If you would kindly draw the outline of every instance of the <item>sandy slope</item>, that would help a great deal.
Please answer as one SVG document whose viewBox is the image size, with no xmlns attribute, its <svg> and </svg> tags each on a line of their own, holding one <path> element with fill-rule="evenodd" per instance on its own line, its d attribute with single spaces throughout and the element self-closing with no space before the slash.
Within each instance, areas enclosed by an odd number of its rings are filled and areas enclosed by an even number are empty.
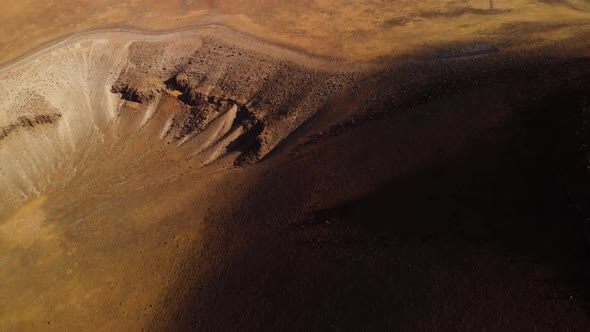
<svg viewBox="0 0 590 332">
<path fill-rule="evenodd" d="M 0 125 L 3 135 L 0 141 L 0 195 L 2 278 L 4 282 L 0 290 L 0 322 L 9 329 L 81 328 L 86 329 L 137 329 L 152 312 L 163 287 L 174 280 L 174 271 L 185 249 L 200 237 L 199 230 L 209 204 L 194 204 L 194 200 L 207 200 L 217 178 L 216 173 L 233 165 L 236 158 L 250 151 L 253 121 L 269 118 L 264 130 L 274 130 L 266 153 L 322 105 L 333 92 L 331 86 L 336 78 L 368 65 L 328 61 L 237 35 L 223 27 L 211 26 L 161 33 L 142 33 L 135 31 L 109 30 L 70 37 L 0 69 Z M 166 85 L 180 70 L 204 77 L 199 85 L 186 88 L 200 91 L 197 96 Z M 128 89 L 145 88 L 157 94 L 153 99 L 140 103 L 122 99 L 126 95 L 112 92 L 119 82 Z M 288 98 L 307 79 L 306 95 L 297 94 L 297 102 Z M 293 83 L 264 85 L 293 76 Z M 292 115 L 281 115 L 287 101 Z M 277 106 L 255 106 L 271 102 Z M 256 77 L 264 71 L 266 79 Z"/>
<path fill-rule="evenodd" d="M 588 106 L 588 53 L 572 51 L 575 57 L 548 58 L 546 54 L 565 54 L 563 46 L 528 53 L 474 52 L 452 44 L 388 63 L 356 64 L 326 60 L 254 40 L 218 27 L 148 35 L 127 31 L 106 31 L 73 37 L 0 70 L 0 127 L 9 129 L 0 143 L 0 218 L 0 323 L 9 330 L 347 330 L 586 330 L 590 324 L 583 307 L 587 258 L 583 224 L 587 179 L 582 120 Z"/>
<path fill-rule="evenodd" d="M 201 38 L 211 36 L 230 44 L 240 45 L 247 50 L 254 50 L 282 60 L 304 65 L 308 68 L 338 72 L 343 71 L 359 70 L 362 66 L 327 61 L 277 47 L 234 34 L 224 27 L 213 27 L 186 28 L 176 32 L 145 34 L 115 30 L 69 37 L 58 43 L 0 69 L 2 77 L 0 104 L 0 127 L 7 128 L 20 123 L 20 118 L 56 114 L 60 117 L 53 129 L 39 128 L 31 133 L 23 128 L 14 131 L 3 141 L 2 158 L 12 162 L 4 164 L 0 180 L 3 187 L 12 189 L 3 191 L 1 200 L 5 206 L 14 202 L 57 189 L 84 168 L 77 159 L 111 150 L 117 145 L 117 138 L 113 136 L 115 127 L 121 120 L 117 118 L 121 102 L 111 91 L 114 82 L 129 65 L 126 58 L 132 43 L 166 43 L 166 48 L 154 66 L 171 68 L 198 48 Z M 152 101 L 139 125 L 141 129 L 156 111 L 158 102 Z M 218 73 L 225 75 L 225 70 L 220 66 Z M 217 82 L 212 81 L 210 87 L 216 86 Z M 55 175 L 64 179 L 55 181 Z M 142 63 L 131 65 L 141 68 Z M 38 144 L 41 139 L 45 144 Z"/>
</svg>

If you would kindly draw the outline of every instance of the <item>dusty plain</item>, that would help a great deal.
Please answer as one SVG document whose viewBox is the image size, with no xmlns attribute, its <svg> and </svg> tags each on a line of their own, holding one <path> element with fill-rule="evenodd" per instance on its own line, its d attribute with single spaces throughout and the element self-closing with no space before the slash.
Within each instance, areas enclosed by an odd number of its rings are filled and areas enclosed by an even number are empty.
<svg viewBox="0 0 590 332">
<path fill-rule="evenodd" d="M 494 1 L 494 7 L 490 8 L 489 0 L 438 1 L 434 0 L 411 1 L 345 0 L 334 1 L 324 0 L 285 1 L 270 0 L 232 1 L 143 0 L 127 1 L 104 0 L 92 1 L 49 1 L 25 0 L 16 2 L 1 2 L 0 7 L 0 18 L 2 22 L 0 33 L 0 62 L 7 62 L 41 44 L 72 33 L 107 27 L 136 27 L 151 30 L 164 30 L 206 23 L 219 23 L 264 39 L 315 54 L 345 59 L 364 60 L 379 57 L 411 53 L 419 48 L 452 42 L 469 42 L 483 40 L 501 45 L 505 48 L 525 49 L 587 35 L 589 29 L 588 12 L 590 5 L 587 0 L 552 0 L 540 1 L 534 0 Z"/>
</svg>

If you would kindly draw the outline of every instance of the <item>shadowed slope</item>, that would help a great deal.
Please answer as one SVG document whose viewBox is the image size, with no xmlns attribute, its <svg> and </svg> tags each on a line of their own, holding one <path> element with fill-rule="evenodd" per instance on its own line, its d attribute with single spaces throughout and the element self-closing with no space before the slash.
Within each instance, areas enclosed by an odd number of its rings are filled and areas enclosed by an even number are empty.
<svg viewBox="0 0 590 332">
<path fill-rule="evenodd" d="M 588 317 L 580 310 L 586 286 L 578 280 L 586 275 L 583 219 L 587 194 L 586 127 L 575 127 L 587 117 L 588 58 L 564 56 L 579 51 L 562 46 L 516 54 L 487 41 L 447 43 L 411 57 L 393 57 L 386 65 L 342 62 L 319 58 L 261 42 L 218 26 L 161 34 L 140 34 L 116 30 L 74 37 L 1 70 L 0 123 L 4 136 L 0 141 L 0 213 L 0 258 L 5 268 L 0 272 L 0 321 L 10 329 L 151 330 L 297 330 L 322 329 L 451 330 L 455 329 L 528 330 L 557 327 L 588 329 Z"/>
<path fill-rule="evenodd" d="M 72 38 L 2 70 L 0 88 L 0 162 L 0 257 L 5 267 L 0 274 L 4 284 L 0 289 L 0 322 L 9 329 L 137 329 L 150 314 L 161 289 L 174 280 L 174 267 L 189 245 L 199 238 L 200 224 L 213 201 L 222 199 L 221 171 L 256 161 L 264 156 L 333 97 L 339 89 L 352 87 L 365 73 L 359 71 L 363 66 L 330 62 L 229 33 L 224 28 L 214 28 L 145 35 L 127 32 L 106 32 Z"/>
<path fill-rule="evenodd" d="M 580 193 L 589 192 L 585 155 L 580 149 L 586 142 L 579 134 L 587 103 L 589 61 L 585 58 L 572 60 L 534 61 L 515 64 L 473 59 L 466 68 L 463 62 L 414 63 L 407 68 L 416 82 L 425 74 L 430 79 L 417 84 L 410 97 L 395 87 L 404 71 L 399 68 L 376 75 L 362 86 L 376 93 L 380 98 L 370 105 L 359 96 L 337 101 L 343 107 L 328 107 L 305 126 L 304 132 L 257 166 L 226 175 L 228 183 L 239 183 L 233 187 L 238 198 L 209 213 L 203 225 L 204 240 L 196 242 L 178 269 L 177 282 L 164 293 L 154 319 L 147 326 L 149 330 L 174 329 L 251 331 L 260 330 L 389 330 L 393 331 L 587 329 L 590 322 L 579 306 L 587 301 L 587 253 L 585 215 L 576 205 L 587 205 Z M 340 122 L 337 114 L 359 107 L 352 120 Z M 238 189 L 245 180 L 250 190 L 243 194 Z"/>
</svg>

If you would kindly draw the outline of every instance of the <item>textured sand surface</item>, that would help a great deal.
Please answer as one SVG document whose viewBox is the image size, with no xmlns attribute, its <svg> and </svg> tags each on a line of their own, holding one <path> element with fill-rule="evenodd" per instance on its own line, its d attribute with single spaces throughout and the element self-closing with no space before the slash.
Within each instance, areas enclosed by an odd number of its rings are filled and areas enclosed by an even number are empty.
<svg viewBox="0 0 590 332">
<path fill-rule="evenodd" d="M 240 36 L 222 27 L 207 27 L 163 34 L 145 34 L 119 31 L 99 32 L 71 37 L 2 69 L 0 73 L 0 127 L 3 133 L 1 141 L 0 205 L 3 269 L 0 307 L 2 324 L 10 329 L 71 328 L 76 326 L 86 329 L 102 328 L 133 329 L 143 324 L 163 287 L 174 277 L 174 267 L 183 250 L 180 242 L 198 237 L 199 226 L 208 205 L 197 204 L 194 208 L 178 208 L 201 195 L 209 195 L 211 175 L 234 165 L 234 161 L 242 155 L 261 158 L 318 109 L 335 93 L 333 84 L 360 65 L 350 66 L 313 57 Z M 261 133 L 259 127 L 267 133 L 264 149 L 249 147 Z M 130 100 L 144 91 L 155 94 L 140 102 Z M 178 87 L 181 78 L 187 72 L 192 80 L 185 88 Z M 306 87 L 301 91 L 295 89 L 307 80 Z M 149 257 L 147 266 L 141 257 Z"/>
<path fill-rule="evenodd" d="M 273 65 L 277 56 L 283 61 L 287 60 L 303 64 L 308 68 L 337 72 L 358 67 L 329 62 L 247 39 L 234 36 L 222 26 L 187 30 L 168 34 L 141 35 L 130 32 L 105 32 L 72 37 L 1 70 L 0 125 L 4 133 L 2 156 L 12 161 L 3 166 L 0 180 L 4 189 L 1 199 L 4 208 L 12 203 L 22 201 L 49 191 L 59 191 L 74 178 L 88 171 L 85 162 L 95 163 L 93 156 L 104 154 L 115 154 L 126 159 L 125 153 L 114 153 L 121 147 L 120 138 L 138 141 L 137 159 L 151 151 L 147 148 L 142 152 L 141 146 L 150 147 L 154 138 L 162 139 L 171 130 L 165 126 L 173 119 L 157 112 L 163 95 L 158 92 L 158 100 L 150 100 L 148 106 L 133 112 L 144 112 L 140 120 L 119 118 L 123 106 L 119 97 L 110 90 L 122 72 L 145 72 L 155 77 L 154 89 L 163 89 L 167 81 L 201 45 L 201 38 L 214 35 L 225 41 L 246 45 L 247 49 L 266 52 L 265 66 Z M 264 91 L 261 80 L 259 88 L 253 85 L 260 75 L 260 68 L 250 64 L 252 73 L 244 72 L 248 64 L 234 54 L 232 58 L 224 59 L 222 54 L 213 54 L 214 58 L 199 69 L 209 78 L 200 83 L 203 94 L 212 95 L 214 89 L 227 98 L 240 99 L 242 104 L 251 103 L 256 94 L 267 93 L 269 98 L 277 91 Z M 192 147 L 195 152 L 203 151 L 230 131 L 237 109 L 226 111 L 222 124 L 202 146 Z M 290 126 L 294 128 L 305 119 L 303 110 L 299 111 L 293 103 L 291 111 L 299 113 L 299 119 Z M 127 59 L 130 49 L 144 46 L 146 55 L 137 50 L 136 59 Z M 182 135 L 179 146 L 192 139 L 194 135 Z M 138 129 L 136 134 L 126 137 L 128 129 L 120 126 Z M 275 75 L 276 69 L 267 69 L 267 74 Z M 207 156 L 207 164 L 217 158 Z M 147 126 L 153 118 L 158 124 Z M 160 137 L 153 135 L 152 131 L 161 132 Z M 232 77 L 232 70 L 242 78 Z M 287 82 L 283 89 L 294 85 Z M 191 149 L 188 145 L 183 147 L 187 152 Z M 320 92 L 308 91 L 312 95 Z M 264 108 L 265 113 L 273 110 Z M 233 64 L 235 68 L 227 68 Z"/>
<path fill-rule="evenodd" d="M 587 296 L 590 180 L 588 169 L 590 84 L 588 1 L 495 1 L 492 9 L 489 1 L 147 1 L 42 2 L 1 3 L 0 61 L 9 61 L 0 73 L 0 330 L 163 331 L 357 330 L 418 331 L 451 330 L 588 330 Z"/>
<path fill-rule="evenodd" d="M 173 1 L 151 0 L 127 1 L 102 0 L 98 1 L 49 1 L 28 0 L 16 2 L 4 2 L 0 4 L 0 16 L 3 28 L 0 32 L 0 62 L 6 62 L 40 44 L 71 33 L 108 26 L 132 26 L 147 29 L 171 29 L 189 25 L 213 23 L 224 24 L 242 32 L 314 54 L 356 60 L 411 53 L 425 47 L 452 42 L 487 42 L 500 44 L 505 48 L 521 49 L 542 46 L 588 34 L 590 5 L 587 0 L 543 1 L 531 0 L 495 1 L 492 9 L 488 0 L 444 1 L 433 0 L 411 1 L 324 0 L 304 1 L 248 0 L 237 1 L 215 0 Z"/>
</svg>

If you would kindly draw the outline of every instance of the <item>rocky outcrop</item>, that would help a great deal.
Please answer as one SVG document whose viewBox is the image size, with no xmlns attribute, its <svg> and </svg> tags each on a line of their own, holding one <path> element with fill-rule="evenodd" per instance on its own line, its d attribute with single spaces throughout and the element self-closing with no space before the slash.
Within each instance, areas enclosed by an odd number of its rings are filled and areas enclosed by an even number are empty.
<svg viewBox="0 0 590 332">
<path fill-rule="evenodd" d="M 155 99 L 159 100 L 158 109 L 164 109 L 171 117 L 162 138 L 182 145 L 206 129 L 209 124 L 234 106 L 239 110 L 230 130 L 240 136 L 227 136 L 225 152 L 239 152 L 235 163 L 240 165 L 261 159 L 290 134 L 296 128 L 328 103 L 337 94 L 350 89 L 364 76 L 360 73 L 324 71 L 320 69 L 314 69 L 268 55 L 222 43 L 217 40 L 204 38 L 202 45 L 173 69 L 171 74 L 165 77 L 161 69 L 162 65 L 143 57 L 151 57 L 150 44 L 136 45 L 130 55 L 134 60 L 118 78 L 112 88 L 113 93 L 120 93 L 123 99 L 147 105 Z"/>
<path fill-rule="evenodd" d="M 154 99 L 157 95 L 159 93 L 159 89 L 152 87 L 148 87 L 134 86 L 125 81 L 119 80 L 112 86 L 112 92 L 121 94 L 123 99 L 134 102 L 142 103 L 147 103 Z"/>
<path fill-rule="evenodd" d="M 6 126 L 0 128 L 0 140 L 4 139 L 9 135 L 16 130 L 20 128 L 32 128 L 39 125 L 50 124 L 54 123 L 58 119 L 63 115 L 56 113 L 49 114 L 42 114 L 17 117 L 17 121 Z"/>
<path fill-rule="evenodd" d="M 241 152 L 237 159 L 235 161 L 235 165 L 240 166 L 246 164 L 255 162 L 263 157 L 266 152 L 270 142 L 270 136 L 266 121 L 257 117 L 247 106 L 242 106 L 240 108 L 233 125 L 235 127 L 242 127 L 244 130 L 243 134 L 229 144 L 227 148 L 228 151 L 236 151 Z"/>
</svg>

